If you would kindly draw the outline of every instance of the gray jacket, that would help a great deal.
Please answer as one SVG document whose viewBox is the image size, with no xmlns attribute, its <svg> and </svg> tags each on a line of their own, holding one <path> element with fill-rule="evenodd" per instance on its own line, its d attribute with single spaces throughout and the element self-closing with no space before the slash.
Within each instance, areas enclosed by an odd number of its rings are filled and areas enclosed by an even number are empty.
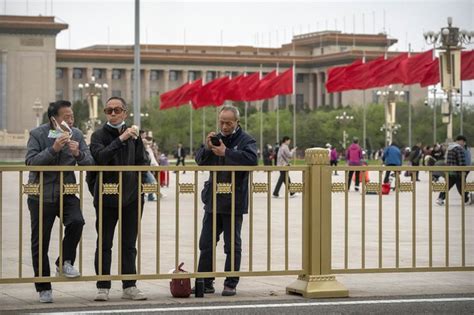
<svg viewBox="0 0 474 315">
<path fill-rule="evenodd" d="M 68 146 L 64 146 L 62 150 L 56 153 L 52 147 L 54 143 L 55 139 L 48 137 L 50 126 L 49 124 L 44 124 L 31 130 L 29 139 L 27 145 L 27 153 L 25 159 L 26 165 L 68 165 L 72 166 L 77 165 L 93 165 L 94 161 L 92 157 L 89 149 L 80 130 L 76 128 L 72 128 L 72 135 L 71 139 L 78 142 L 80 153 L 77 158 L 73 156 L 69 150 Z M 59 188 L 60 177 L 59 172 L 44 172 L 43 179 L 43 194 L 44 202 L 52 203 L 59 200 Z M 70 183 L 76 183 L 76 178 L 74 172 L 64 172 L 63 179 L 65 184 Z M 28 183 L 39 183 L 39 172 L 30 172 Z M 30 195 L 29 198 L 38 199 L 38 195 Z"/>
</svg>

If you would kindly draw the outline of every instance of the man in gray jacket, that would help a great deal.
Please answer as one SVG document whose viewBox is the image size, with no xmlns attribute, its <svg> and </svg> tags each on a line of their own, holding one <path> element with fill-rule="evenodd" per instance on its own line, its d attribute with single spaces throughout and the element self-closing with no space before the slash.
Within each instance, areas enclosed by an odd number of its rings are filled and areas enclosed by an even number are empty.
<svg viewBox="0 0 474 315">
<path fill-rule="evenodd" d="M 84 140 L 82 132 L 78 129 L 73 127 L 74 117 L 70 101 L 57 101 L 49 105 L 48 112 L 49 124 L 44 124 L 30 131 L 25 161 L 26 165 L 94 165 L 89 149 Z M 81 275 L 73 266 L 76 255 L 76 249 L 81 237 L 84 221 L 80 207 L 80 201 L 76 195 L 63 195 L 63 213 L 65 232 L 63 243 L 63 266 L 61 276 L 73 278 Z M 59 216 L 60 206 L 60 172 L 43 172 L 43 223 L 42 236 L 43 240 L 42 249 L 42 276 L 46 277 L 50 276 L 50 270 L 48 252 L 51 232 L 56 216 Z M 31 221 L 31 247 L 34 273 L 35 277 L 39 276 L 39 195 L 29 195 L 27 200 Z M 43 303 L 49 303 L 53 301 L 52 297 L 51 282 L 35 283 L 36 290 L 39 294 L 39 300 Z M 74 172 L 64 172 L 63 177 L 64 184 L 76 183 Z M 30 172 L 28 183 L 39 183 L 40 172 Z M 59 276 L 59 256 L 56 262 L 56 271 Z"/>
</svg>

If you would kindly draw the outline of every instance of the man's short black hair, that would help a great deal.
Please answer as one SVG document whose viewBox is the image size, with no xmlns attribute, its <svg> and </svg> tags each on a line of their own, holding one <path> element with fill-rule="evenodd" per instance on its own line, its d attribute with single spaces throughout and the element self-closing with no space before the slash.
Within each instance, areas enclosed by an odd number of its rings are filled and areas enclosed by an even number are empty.
<svg viewBox="0 0 474 315">
<path fill-rule="evenodd" d="M 64 100 L 59 100 L 55 102 L 51 102 L 48 107 L 47 114 L 49 119 L 51 119 L 51 117 L 57 116 L 59 112 L 59 109 L 65 107 L 70 107 L 72 106 L 71 102 Z"/>
<path fill-rule="evenodd" d="M 114 100 L 119 100 L 122 104 L 124 109 L 127 110 L 128 108 L 126 102 L 123 98 L 117 96 L 113 96 L 108 99 L 107 100 L 105 104 L 107 104 L 109 101 Z"/>
<path fill-rule="evenodd" d="M 467 142 L 467 141 L 466 137 L 462 135 L 458 135 L 455 140 L 455 141 L 459 141 L 461 140 L 465 142 Z"/>
</svg>

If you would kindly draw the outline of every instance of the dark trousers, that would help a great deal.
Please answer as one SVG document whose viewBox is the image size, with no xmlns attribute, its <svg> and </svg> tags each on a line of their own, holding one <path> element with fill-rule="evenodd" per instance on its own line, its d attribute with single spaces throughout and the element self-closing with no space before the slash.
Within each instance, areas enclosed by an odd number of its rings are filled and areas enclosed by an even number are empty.
<svg viewBox="0 0 474 315">
<path fill-rule="evenodd" d="M 63 261 L 70 261 L 73 265 L 76 257 L 76 249 L 81 237 L 84 223 L 85 224 L 83 216 L 81 212 L 79 199 L 73 195 L 65 195 L 63 201 L 63 223 L 65 227 L 64 238 L 62 242 L 63 252 Z M 50 269 L 48 253 L 52 227 L 56 218 L 60 216 L 60 206 L 59 201 L 54 203 L 43 203 L 43 224 L 42 235 L 43 239 L 42 258 L 42 276 L 46 277 L 50 276 Z M 39 201 L 37 200 L 28 198 L 27 202 L 30 213 L 31 223 L 31 249 L 34 273 L 35 277 L 39 276 Z M 51 290 L 51 282 L 44 282 L 42 283 L 35 283 L 36 291 Z M 56 261 L 56 266 L 59 266 L 59 256 Z"/>
<path fill-rule="evenodd" d="M 338 160 L 330 160 L 330 166 L 337 166 L 338 164 Z M 337 170 L 335 170 L 335 175 L 337 175 Z"/>
<path fill-rule="evenodd" d="M 212 213 L 205 212 L 203 221 L 201 234 L 199 242 L 200 254 L 198 268 L 198 272 L 208 272 L 212 271 L 213 255 L 213 251 L 212 247 L 213 243 L 212 239 L 213 235 L 212 226 Z M 225 267 L 225 271 L 231 271 L 231 215 L 216 213 L 216 245 L 219 240 L 220 233 L 224 232 L 224 251 L 226 255 Z M 234 270 L 239 272 L 241 261 L 241 230 L 243 218 L 243 215 L 235 215 L 235 233 L 234 256 Z M 231 288 L 235 288 L 239 281 L 239 277 L 227 277 L 224 282 L 224 285 Z M 208 278 L 204 279 L 206 287 L 212 285 L 214 278 Z"/>
<path fill-rule="evenodd" d="M 419 179 L 419 171 L 415 171 L 416 177 L 415 175 L 417 182 Z M 417 163 L 412 162 L 412 166 L 419 166 L 420 164 L 419 162 Z"/>
<path fill-rule="evenodd" d="M 459 173 L 449 175 L 449 180 L 448 191 L 455 185 L 460 195 L 462 195 L 462 179 L 460 171 Z M 441 191 L 438 198 L 444 200 L 446 197 L 446 191 Z M 466 203 L 468 200 L 469 192 L 465 192 L 465 193 L 464 199 Z"/>
<path fill-rule="evenodd" d="M 275 187 L 273 193 L 274 196 L 278 196 L 279 194 L 280 189 L 283 183 L 285 183 L 286 186 L 286 184 L 285 180 L 287 171 L 280 171 L 280 175 L 277 182 Z M 290 177 L 288 175 L 288 183 L 291 183 Z"/>
<path fill-rule="evenodd" d="M 122 274 L 136 274 L 136 259 L 137 253 L 136 244 L 138 228 L 138 208 L 138 199 L 130 204 L 122 208 Z M 118 219 L 118 207 L 103 207 L 102 240 L 102 275 L 110 275 L 112 250 L 114 234 Z M 96 245 L 95 258 L 94 262 L 96 274 L 99 275 L 99 262 L 98 258 L 99 242 L 98 236 Z M 111 281 L 97 281 L 96 287 L 111 289 Z M 124 289 L 136 285 L 136 280 L 124 280 L 121 285 Z M 98 208 L 96 208 L 96 230 L 99 236 L 99 214 Z M 143 198 L 141 201 L 142 210 L 143 212 Z"/>
<path fill-rule="evenodd" d="M 351 185 L 352 179 L 354 172 L 355 172 L 355 186 L 358 187 L 359 187 L 360 179 L 360 171 L 352 171 L 354 170 L 350 171 L 349 172 L 348 176 L 347 189 L 349 190 Z"/>
<path fill-rule="evenodd" d="M 389 182 L 391 171 L 386 171 L 385 174 L 384 178 L 383 183 L 389 183 Z M 395 165 L 385 165 L 388 166 L 397 166 Z"/>
<path fill-rule="evenodd" d="M 176 167 L 177 166 L 180 164 L 183 164 L 181 165 L 185 166 L 185 157 L 177 157 Z"/>
</svg>

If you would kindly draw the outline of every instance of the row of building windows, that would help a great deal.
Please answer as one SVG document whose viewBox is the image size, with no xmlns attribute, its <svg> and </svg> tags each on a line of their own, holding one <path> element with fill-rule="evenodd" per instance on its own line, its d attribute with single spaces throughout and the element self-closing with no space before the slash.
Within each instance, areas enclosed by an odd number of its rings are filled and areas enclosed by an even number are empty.
<svg viewBox="0 0 474 315">
<path fill-rule="evenodd" d="M 111 74 L 112 80 L 121 80 L 125 75 L 125 69 L 113 69 Z M 73 79 L 83 79 L 85 76 L 85 69 L 81 68 L 73 68 Z M 93 68 L 93 76 L 97 79 L 105 79 L 105 73 L 106 69 Z M 180 78 L 179 71 L 171 70 L 168 75 L 169 81 L 176 81 Z M 155 81 L 159 80 L 162 75 L 160 77 L 160 70 L 150 70 L 150 80 Z M 206 82 L 209 82 L 213 80 L 217 77 L 217 71 L 206 71 Z M 65 68 L 56 68 L 56 79 L 63 79 L 65 75 Z M 199 72 L 197 71 L 188 71 L 188 81 L 193 81 L 197 79 Z M 304 83 L 304 74 L 297 74 L 296 79 L 296 83 Z M 226 71 L 224 76 L 228 76 L 235 77 L 240 73 L 231 71 Z M 131 70 L 131 79 L 134 80 L 134 72 L 135 71 Z"/>
</svg>

